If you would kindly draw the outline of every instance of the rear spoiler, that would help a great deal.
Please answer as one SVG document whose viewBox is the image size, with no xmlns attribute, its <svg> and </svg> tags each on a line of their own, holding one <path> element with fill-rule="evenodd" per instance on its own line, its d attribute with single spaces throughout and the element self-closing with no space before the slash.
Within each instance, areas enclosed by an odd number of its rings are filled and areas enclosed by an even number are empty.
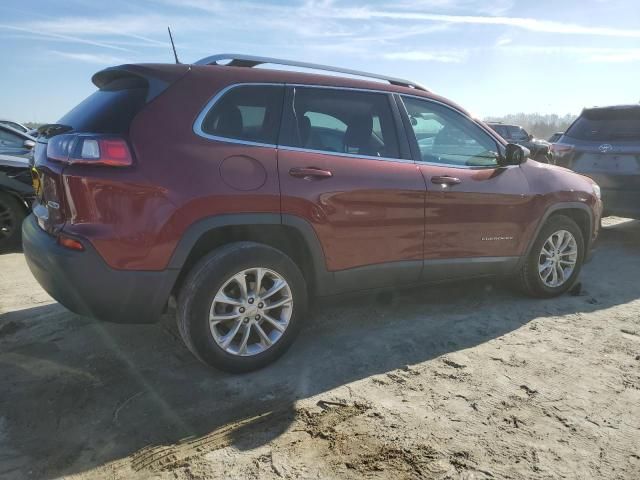
<svg viewBox="0 0 640 480">
<path fill-rule="evenodd" d="M 184 76 L 190 69 L 190 65 L 158 64 L 126 64 L 118 66 L 110 67 L 95 73 L 92 77 L 92 82 L 100 89 L 114 89 L 138 87 L 148 87 L 146 102 L 148 103 L 159 95 L 173 83 Z"/>
</svg>

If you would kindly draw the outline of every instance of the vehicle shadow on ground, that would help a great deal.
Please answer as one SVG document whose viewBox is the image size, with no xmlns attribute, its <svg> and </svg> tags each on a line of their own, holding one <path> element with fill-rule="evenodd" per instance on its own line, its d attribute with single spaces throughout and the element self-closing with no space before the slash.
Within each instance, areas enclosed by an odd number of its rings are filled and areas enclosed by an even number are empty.
<svg viewBox="0 0 640 480">
<path fill-rule="evenodd" d="M 640 222 L 604 229 L 596 257 L 583 271 L 583 293 L 550 300 L 529 299 L 507 289 L 503 283 L 481 280 L 453 285 L 420 287 L 379 297 L 371 295 L 326 300 L 312 309 L 308 324 L 289 352 L 278 362 L 258 372 L 242 375 L 229 375 L 201 366 L 182 345 L 169 315 L 156 325 L 143 326 L 105 324 L 71 314 L 56 303 L 0 315 L 0 432 L 0 478 L 52 478 L 85 471 L 135 454 L 129 465 L 135 470 L 158 470 L 176 465 L 184 458 L 229 444 L 241 449 L 258 448 L 283 433 L 296 417 L 296 402 L 358 380 L 362 380 L 496 339 L 538 318 L 602 310 L 640 298 L 640 287 L 621 280 L 620 272 L 640 272 Z M 351 401 L 334 398 L 328 392 L 323 400 Z"/>
<path fill-rule="evenodd" d="M 22 253 L 22 246 L 21 245 L 17 246 L 16 246 L 0 248 L 0 256 L 7 254 L 18 253 Z"/>
</svg>

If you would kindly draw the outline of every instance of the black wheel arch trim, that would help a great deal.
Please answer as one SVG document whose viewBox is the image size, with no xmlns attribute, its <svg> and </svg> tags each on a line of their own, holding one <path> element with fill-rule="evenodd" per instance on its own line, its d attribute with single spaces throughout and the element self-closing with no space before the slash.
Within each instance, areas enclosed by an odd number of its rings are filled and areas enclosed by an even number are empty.
<svg viewBox="0 0 640 480">
<path fill-rule="evenodd" d="M 266 213 L 239 213 L 217 215 L 201 219 L 190 226 L 183 235 L 173 253 L 167 268 L 172 270 L 179 271 L 183 268 L 191 251 L 202 236 L 218 228 L 233 226 L 280 225 L 294 228 L 302 237 L 306 243 L 311 256 L 311 260 L 313 267 L 313 278 L 311 279 L 315 295 L 323 295 L 331 293 L 330 290 L 333 286 L 333 272 L 329 272 L 326 268 L 324 253 L 322 246 L 312 226 L 307 220 L 292 214 Z"/>
<path fill-rule="evenodd" d="M 594 224 L 593 211 L 586 203 L 578 202 L 561 202 L 552 205 L 547 208 L 541 219 L 538 223 L 534 234 L 530 239 L 524 255 L 522 256 L 523 260 L 528 257 L 541 230 L 551 216 L 556 212 L 562 210 L 567 210 L 576 209 L 586 212 L 589 220 L 589 224 L 588 235 L 584 238 L 585 244 L 585 258 L 587 257 L 591 247 Z"/>
</svg>

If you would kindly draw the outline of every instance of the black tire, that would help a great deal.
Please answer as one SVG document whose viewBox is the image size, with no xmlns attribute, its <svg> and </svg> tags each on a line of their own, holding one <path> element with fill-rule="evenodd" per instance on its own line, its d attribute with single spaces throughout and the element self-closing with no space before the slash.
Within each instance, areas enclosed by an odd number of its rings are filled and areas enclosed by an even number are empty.
<svg viewBox="0 0 640 480">
<path fill-rule="evenodd" d="M 16 248 L 20 245 L 21 237 L 21 230 L 22 222 L 26 216 L 27 211 L 23 204 L 16 198 L 12 195 L 8 193 L 0 191 L 0 251 L 8 251 Z"/>
<path fill-rule="evenodd" d="M 549 298 L 561 295 L 571 289 L 579 275 L 585 255 L 585 244 L 583 234 L 575 221 L 570 218 L 563 215 L 553 215 L 547 221 L 540 231 L 533 245 L 529 254 L 523 263 L 518 274 L 517 279 L 521 290 L 528 295 L 540 298 Z M 566 281 L 561 285 L 557 287 L 550 287 L 544 284 L 538 272 L 540 253 L 545 242 L 552 234 L 561 230 L 565 230 L 571 233 L 576 241 L 577 252 L 576 264 L 572 273 Z"/>
<path fill-rule="evenodd" d="M 288 349 L 298 333 L 306 313 L 307 305 L 307 289 L 305 280 L 300 270 L 290 258 L 279 250 L 265 245 L 252 242 L 237 242 L 219 248 L 205 256 L 191 269 L 182 285 L 178 296 L 176 317 L 179 330 L 185 344 L 194 355 L 205 364 L 226 371 L 236 373 L 247 372 L 263 368 L 277 359 Z M 290 288 L 293 301 L 292 313 L 287 327 L 280 338 L 268 349 L 252 356 L 242 356 L 229 353 L 216 343 L 209 324 L 209 312 L 215 295 L 231 277 L 244 270 L 256 267 L 263 267 L 276 272 L 284 278 Z"/>
</svg>

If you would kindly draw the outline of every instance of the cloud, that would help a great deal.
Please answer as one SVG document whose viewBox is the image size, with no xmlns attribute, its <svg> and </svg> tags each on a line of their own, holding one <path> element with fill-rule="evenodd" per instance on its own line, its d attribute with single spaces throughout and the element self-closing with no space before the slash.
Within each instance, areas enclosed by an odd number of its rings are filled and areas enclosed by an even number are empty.
<svg viewBox="0 0 640 480">
<path fill-rule="evenodd" d="M 513 40 L 510 36 L 504 35 L 498 38 L 495 43 L 495 46 L 499 47 L 511 44 Z"/>
<path fill-rule="evenodd" d="M 233 48 L 266 54 L 277 51 L 284 56 L 303 56 L 309 52 L 328 55 L 424 62 L 457 63 L 465 62 L 472 51 L 500 51 L 513 46 L 513 39 L 518 37 L 513 29 L 556 35 L 580 35 L 596 37 L 640 38 L 640 30 L 582 25 L 542 19 L 508 16 L 513 0 L 401 0 L 391 3 L 368 4 L 354 0 L 303 0 L 290 5 L 252 0 L 227 1 L 221 0 L 147 0 L 143 7 L 137 4 L 128 11 L 105 17 L 71 16 L 37 19 L 0 27 L 14 33 L 33 35 L 47 41 L 68 42 L 136 54 L 149 54 L 148 48 L 170 48 L 165 26 L 171 24 L 177 43 L 178 51 L 209 52 L 212 46 L 219 49 Z M 628 62 L 637 60 L 637 54 L 632 52 L 593 51 L 567 54 L 578 55 L 583 61 L 604 62 Z M 487 26 L 491 37 L 470 46 L 471 37 L 466 33 L 457 37 L 450 34 L 467 25 Z M 465 49 L 448 49 L 451 38 Z M 446 45 L 435 35 L 448 32 Z M 94 57 L 75 60 L 98 63 L 98 57 Z M 537 53 L 554 54 L 554 51 L 540 49 Z"/>
<path fill-rule="evenodd" d="M 398 60 L 411 61 L 430 62 L 453 63 L 461 63 L 467 58 L 468 52 L 464 51 L 439 52 L 427 51 L 407 51 L 405 52 L 395 52 L 384 54 L 383 58 L 390 60 Z"/>
<path fill-rule="evenodd" d="M 506 14 L 513 6 L 513 0 L 494 0 L 490 1 L 482 0 L 399 0 L 393 3 L 394 9 L 421 11 L 428 9 L 433 12 L 440 10 L 449 12 L 462 11 L 473 11 L 478 14 L 482 14 L 496 16 Z"/>
<path fill-rule="evenodd" d="M 452 15 L 414 12 L 405 12 L 374 10 L 366 8 L 349 8 L 342 10 L 342 17 L 360 20 L 375 19 L 379 18 L 383 19 L 413 21 L 427 21 L 457 24 L 492 25 L 508 26 L 541 33 L 550 33 L 570 35 L 580 35 L 603 36 L 630 38 L 640 38 L 640 30 L 633 30 L 617 28 L 585 26 L 568 23 L 530 18 L 497 16 Z"/>
<path fill-rule="evenodd" d="M 597 47 L 567 46 L 548 46 L 526 45 L 508 45 L 497 48 L 497 50 L 507 53 L 519 55 L 558 55 L 567 56 L 581 62 L 598 63 L 626 63 L 640 61 L 640 48 L 619 48 Z"/>
<path fill-rule="evenodd" d="M 622 50 L 613 51 L 599 53 L 595 52 L 590 55 L 587 61 L 605 63 L 617 63 L 640 62 L 640 49 L 630 49 L 626 51 Z"/>
<path fill-rule="evenodd" d="M 164 34 L 168 18 L 163 16 L 151 15 L 118 15 L 113 17 L 103 18 L 77 17 L 66 17 L 28 22 L 29 29 L 47 34 L 84 35 L 98 37 L 125 37 L 135 39 L 153 45 L 167 46 L 169 41 L 159 41 L 139 34 L 141 33 L 161 32 Z"/>
<path fill-rule="evenodd" d="M 69 35 L 43 31 L 37 29 L 12 25 L 0 24 L 0 29 L 4 29 L 14 31 L 26 33 L 37 36 L 67 41 L 75 43 L 88 45 L 110 49 L 124 51 L 130 51 L 129 49 L 115 45 L 100 41 L 96 41 L 92 40 Z"/>
<path fill-rule="evenodd" d="M 81 62 L 108 66 L 117 64 L 132 63 L 131 59 L 116 56 L 91 53 L 82 53 L 66 52 L 54 50 L 50 50 L 48 53 L 68 59 Z"/>
<path fill-rule="evenodd" d="M 251 22 L 263 27 L 284 28 L 288 31 L 293 31 L 302 36 L 341 36 L 357 38 L 367 22 L 356 23 L 352 21 L 380 21 L 382 26 L 391 21 L 401 22 L 405 25 L 385 25 L 399 31 L 407 27 L 405 23 L 413 22 L 417 28 L 421 22 L 429 22 L 433 24 L 505 26 L 534 32 L 567 35 L 605 36 L 623 38 L 640 38 L 640 30 L 608 27 L 604 26 L 588 26 L 571 23 L 533 18 L 488 14 L 463 15 L 448 13 L 439 13 L 434 10 L 446 9 L 450 12 L 462 9 L 471 10 L 481 13 L 488 11 L 484 6 L 488 3 L 475 0 L 406 0 L 393 4 L 393 10 L 327 1 L 309 0 L 295 6 L 287 6 L 249 1 L 238 1 L 231 4 L 217 0 L 161 0 L 166 4 L 205 11 L 244 27 L 247 26 L 247 15 L 251 15 Z M 507 12 L 511 7 L 511 0 L 498 1 L 491 12 Z"/>
</svg>

